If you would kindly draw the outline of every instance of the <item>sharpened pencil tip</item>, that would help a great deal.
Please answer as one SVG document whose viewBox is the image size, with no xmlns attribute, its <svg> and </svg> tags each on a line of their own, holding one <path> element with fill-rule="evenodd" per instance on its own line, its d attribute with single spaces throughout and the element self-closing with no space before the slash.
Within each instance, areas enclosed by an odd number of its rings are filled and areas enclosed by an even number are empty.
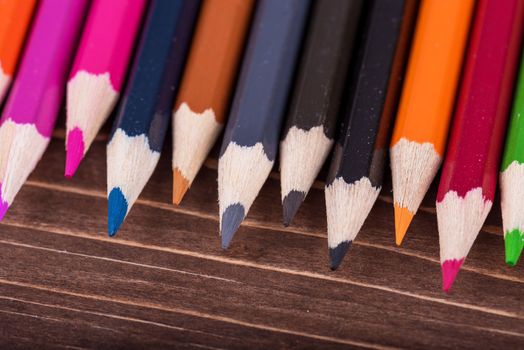
<svg viewBox="0 0 524 350">
<path fill-rule="evenodd" d="M 189 180 L 184 177 L 178 168 L 173 169 L 173 193 L 172 200 L 173 204 L 179 205 L 181 202 L 190 185 Z"/>
<path fill-rule="evenodd" d="M 505 260 L 507 265 L 511 266 L 515 266 L 517 263 L 524 247 L 524 232 L 520 231 L 518 228 L 509 232 L 507 232 L 504 238 L 505 240 Z"/>
<path fill-rule="evenodd" d="M 84 143 L 83 132 L 79 128 L 75 128 L 69 132 L 67 136 L 66 150 L 66 154 L 65 177 L 70 178 L 74 175 L 84 155 Z"/>
<path fill-rule="evenodd" d="M 442 274 L 442 288 L 444 292 L 448 293 L 452 286 L 463 262 L 465 258 L 459 260 L 453 259 L 444 261 L 441 266 Z"/>
<path fill-rule="evenodd" d="M 115 235 L 119 229 L 124 220 L 127 213 L 128 207 L 127 201 L 124 196 L 120 188 L 113 188 L 110 193 L 108 197 L 108 235 L 111 237 Z"/>
<path fill-rule="evenodd" d="M 0 221 L 3 220 L 4 217 L 9 207 L 8 203 L 2 199 L 1 192 L 0 193 Z M 0 186 L 1 188 L 1 183 Z"/>
<path fill-rule="evenodd" d="M 329 248 L 330 262 L 330 266 L 331 270 L 335 270 L 338 268 L 350 247 L 352 243 L 352 241 L 344 241 L 339 244 L 334 248 Z"/>
<path fill-rule="evenodd" d="M 396 242 L 397 246 L 400 246 L 407 232 L 409 226 L 413 218 L 414 214 L 410 212 L 406 207 L 402 207 L 395 203 L 394 205 L 395 227 L 395 232 Z"/>
<path fill-rule="evenodd" d="M 226 250 L 229 246 L 233 237 L 238 229 L 244 218 L 245 214 L 245 210 L 242 204 L 237 203 L 227 207 L 223 213 L 221 219 L 221 234 L 222 248 Z"/>
<path fill-rule="evenodd" d="M 292 190 L 285 196 L 282 202 L 283 208 L 283 222 L 284 226 L 288 227 L 291 223 L 301 205 L 305 198 L 306 193 L 300 191 Z"/>
</svg>

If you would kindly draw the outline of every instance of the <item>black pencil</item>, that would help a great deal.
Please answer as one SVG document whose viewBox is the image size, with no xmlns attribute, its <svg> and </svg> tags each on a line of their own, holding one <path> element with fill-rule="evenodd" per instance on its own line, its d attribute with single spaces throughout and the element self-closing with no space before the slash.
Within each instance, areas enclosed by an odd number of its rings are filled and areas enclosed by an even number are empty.
<svg viewBox="0 0 524 350">
<path fill-rule="evenodd" d="M 349 247 L 361 228 L 380 192 L 384 170 L 385 152 L 392 116 L 399 98 L 400 82 L 403 74 L 417 7 L 416 0 L 377 0 L 369 3 L 368 9 L 352 77 L 351 86 L 348 90 L 346 114 L 334 152 L 325 191 L 328 223 L 328 241 L 331 268 L 335 269 L 339 266 Z"/>
<path fill-rule="evenodd" d="M 335 132 L 345 82 L 353 48 L 363 1 L 359 0 L 320 0 L 314 3 L 311 19 L 307 29 L 306 40 L 300 63 L 298 75 L 295 83 L 285 129 L 280 146 L 281 197 L 282 196 L 284 226 L 289 225 L 308 192 L 327 156 L 334 142 Z"/>
</svg>

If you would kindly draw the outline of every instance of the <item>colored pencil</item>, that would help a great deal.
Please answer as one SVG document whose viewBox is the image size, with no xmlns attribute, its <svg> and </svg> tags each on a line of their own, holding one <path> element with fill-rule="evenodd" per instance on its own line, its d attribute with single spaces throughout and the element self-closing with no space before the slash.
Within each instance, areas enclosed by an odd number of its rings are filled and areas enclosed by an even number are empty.
<svg viewBox="0 0 524 350">
<path fill-rule="evenodd" d="M 280 128 L 282 122 L 307 16 L 310 2 L 303 0 L 263 0 L 258 2 L 245 57 L 242 66 L 239 81 L 225 133 L 220 154 L 218 169 L 218 181 L 221 237 L 223 248 L 227 248 L 273 167 L 277 151 Z"/>
<path fill-rule="evenodd" d="M 108 233 L 111 237 L 116 234 L 132 206 L 149 179 L 158 162 L 169 122 L 173 102 L 200 5 L 200 1 L 188 0 L 153 0 L 150 5 L 138 49 L 133 64 L 130 77 L 121 103 L 118 109 L 116 118 L 107 148 L 108 190 Z"/>
<path fill-rule="evenodd" d="M 501 204 L 504 231 L 505 249 L 505 259 L 507 264 L 511 266 L 516 265 L 524 247 L 524 195 L 522 191 L 524 188 L 524 83 L 524 52 L 521 57 L 520 69 L 513 105 L 500 174 Z"/>
<path fill-rule="evenodd" d="M 0 220 L 4 216 L 24 182 L 35 167 L 48 145 L 62 101 L 67 75 L 88 2 L 83 0 L 65 2 L 61 0 L 44 0 L 40 3 L 16 79 L 1 118 L 0 135 L 0 179 L 1 183 L 0 202 Z"/>
<path fill-rule="evenodd" d="M 193 181 L 224 125 L 237 73 L 238 67 L 254 4 L 253 0 L 208 0 L 203 3 L 201 12 L 178 95 L 173 117 L 173 204 L 179 204 Z"/>
<path fill-rule="evenodd" d="M 440 166 L 445 148 L 451 115 L 460 74 L 474 5 L 474 0 L 425 0 L 421 4 L 413 43 L 390 149 L 395 217 L 396 244 L 400 245 L 412 220 Z"/>
<path fill-rule="evenodd" d="M 351 58 L 363 1 L 359 0 L 320 0 L 313 3 L 311 19 L 306 30 L 305 46 L 300 59 L 298 75 L 293 88 L 290 108 L 280 147 L 280 163 L 281 191 L 284 225 L 289 226 L 326 159 L 333 144 L 343 91 Z"/>
<path fill-rule="evenodd" d="M 2 103 L 13 78 L 23 46 L 29 28 L 36 4 L 36 0 L 4 0 L 0 2 L 0 104 Z"/>
<path fill-rule="evenodd" d="M 65 177 L 73 176 L 99 130 L 113 109 L 122 88 L 130 58 L 146 4 L 146 0 L 93 0 L 67 86 L 67 109 L 66 154 Z"/>
<path fill-rule="evenodd" d="M 342 126 L 341 134 L 335 148 L 325 190 L 328 227 L 328 243 L 331 269 L 336 269 L 340 264 L 348 249 L 360 230 L 379 194 L 382 186 L 385 158 L 384 146 L 387 142 L 392 117 L 399 97 L 402 78 L 418 4 L 416 0 L 376 0 L 368 4 L 370 8 L 365 22 L 359 49 L 349 92 L 345 98 L 348 102 L 345 121 Z"/>
<path fill-rule="evenodd" d="M 438 191 L 436 205 L 440 244 L 440 255 L 442 267 L 442 286 L 444 291 L 448 292 L 452 285 L 461 266 L 485 220 L 493 203 L 507 117 L 509 109 L 523 31 L 524 15 L 524 2 L 517 0 L 480 0 L 478 3 L 468 50 L 448 147 Z"/>
</svg>

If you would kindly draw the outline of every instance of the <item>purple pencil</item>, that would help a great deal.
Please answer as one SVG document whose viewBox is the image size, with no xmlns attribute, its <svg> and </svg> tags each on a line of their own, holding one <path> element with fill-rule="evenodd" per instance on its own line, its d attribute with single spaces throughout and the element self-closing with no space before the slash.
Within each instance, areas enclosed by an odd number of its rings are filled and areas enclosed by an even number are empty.
<svg viewBox="0 0 524 350">
<path fill-rule="evenodd" d="M 35 167 L 48 145 L 62 100 L 71 60 L 87 7 L 88 0 L 65 1 L 61 0 L 41 0 L 37 13 L 21 63 L 17 76 L 0 121 L 0 220 L 4 216 L 24 182 Z"/>
</svg>

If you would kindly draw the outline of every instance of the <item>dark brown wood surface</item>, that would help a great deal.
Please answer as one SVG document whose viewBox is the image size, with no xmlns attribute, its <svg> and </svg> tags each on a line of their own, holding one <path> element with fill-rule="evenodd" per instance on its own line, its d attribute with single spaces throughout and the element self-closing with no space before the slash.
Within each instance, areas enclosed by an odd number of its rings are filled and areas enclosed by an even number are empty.
<svg viewBox="0 0 524 350">
<path fill-rule="evenodd" d="M 228 251 L 221 250 L 218 234 L 216 161 L 208 160 L 180 207 L 171 206 L 170 151 L 165 152 L 153 177 L 132 210 L 116 238 L 106 236 L 106 182 L 105 137 L 100 135 L 73 180 L 63 179 L 63 131 L 58 131 L 38 167 L 17 197 L 0 228 L 0 348 L 90 348 L 160 348 L 255 349 L 297 348 L 305 349 L 368 348 L 376 349 L 407 348 L 513 349 L 524 348 L 524 262 L 514 268 L 505 267 L 499 208 L 495 208 L 478 238 L 449 296 L 441 292 L 434 196 L 430 194 L 415 219 L 402 247 L 394 246 L 392 199 L 390 191 L 385 189 L 339 270 L 332 273 L 327 264 L 326 223 L 322 184 L 318 183 L 307 198 L 291 228 L 282 227 L 278 174 L 272 174 Z"/>
</svg>

